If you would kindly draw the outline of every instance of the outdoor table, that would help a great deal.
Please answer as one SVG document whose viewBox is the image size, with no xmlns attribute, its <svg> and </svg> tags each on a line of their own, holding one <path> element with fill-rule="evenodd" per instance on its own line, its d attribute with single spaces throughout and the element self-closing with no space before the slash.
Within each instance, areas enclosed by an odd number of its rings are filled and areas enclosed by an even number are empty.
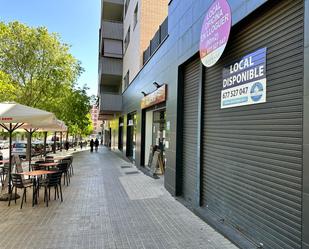
<svg viewBox="0 0 309 249">
<path fill-rule="evenodd" d="M 54 157 L 53 160 L 62 160 L 66 158 L 73 156 L 71 155 L 65 155 L 67 156 L 62 156 Z"/>
<path fill-rule="evenodd" d="M 40 163 L 39 166 L 41 167 L 45 167 L 49 169 L 50 167 L 54 167 L 58 165 L 59 163 L 54 162 L 46 163 L 48 162 L 44 163 Z"/>
<path fill-rule="evenodd" d="M 35 206 L 33 205 L 38 204 L 38 200 L 39 186 L 39 176 L 56 173 L 57 171 L 40 170 L 37 170 L 33 171 L 20 173 L 18 174 L 30 176 L 34 177 L 33 180 L 33 195 L 32 206 Z"/>
</svg>

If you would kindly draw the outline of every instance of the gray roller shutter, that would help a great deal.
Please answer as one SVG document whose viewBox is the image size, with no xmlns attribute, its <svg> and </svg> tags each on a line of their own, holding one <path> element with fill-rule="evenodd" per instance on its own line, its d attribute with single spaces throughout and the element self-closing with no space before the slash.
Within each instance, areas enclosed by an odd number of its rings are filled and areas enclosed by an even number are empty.
<svg viewBox="0 0 309 249">
<path fill-rule="evenodd" d="M 200 78 L 201 74 L 199 73 L 201 68 L 199 58 L 184 67 L 184 82 L 183 113 L 183 142 L 182 165 L 183 178 L 182 185 L 182 191 L 184 199 L 188 202 L 192 204 L 194 203 L 196 190 L 197 178 L 197 149 L 198 135 L 197 131 L 198 125 L 198 114 L 199 94 Z"/>
<path fill-rule="evenodd" d="M 210 210 L 217 218 L 238 230 L 251 240 L 258 244 L 263 243 L 265 249 L 294 249 L 301 248 L 302 184 L 302 153 L 303 69 L 303 1 L 272 1 L 261 9 L 233 28 L 227 48 L 221 60 L 214 67 L 205 69 L 203 123 L 202 182 L 202 204 L 204 208 Z M 220 105 L 222 81 L 222 68 L 226 65 L 239 58 L 262 47 L 267 47 L 267 103 L 226 109 L 220 109 Z"/>
</svg>

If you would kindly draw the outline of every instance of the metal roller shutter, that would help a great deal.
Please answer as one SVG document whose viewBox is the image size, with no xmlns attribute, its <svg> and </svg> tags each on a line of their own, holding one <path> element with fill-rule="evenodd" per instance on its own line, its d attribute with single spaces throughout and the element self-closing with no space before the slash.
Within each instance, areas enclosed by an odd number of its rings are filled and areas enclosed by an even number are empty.
<svg viewBox="0 0 309 249">
<path fill-rule="evenodd" d="M 202 204 L 204 208 L 213 212 L 222 221 L 238 230 L 251 240 L 258 244 L 263 243 L 263 248 L 274 249 L 294 249 L 301 248 L 302 184 L 302 148 L 303 74 L 303 1 L 270 1 L 263 9 L 253 14 L 233 29 L 223 58 L 214 67 L 205 69 L 203 125 L 202 179 Z M 226 109 L 220 109 L 220 105 L 222 82 L 222 70 L 224 66 L 239 58 L 262 47 L 267 47 L 267 103 Z"/>
<path fill-rule="evenodd" d="M 198 109 L 200 78 L 201 74 L 199 73 L 201 68 L 200 65 L 200 59 L 195 60 L 184 67 L 184 86 L 183 109 L 183 142 L 182 165 L 183 178 L 182 187 L 182 191 L 184 199 L 188 202 L 192 204 L 194 203 L 196 190 L 197 178 L 197 149 L 198 136 L 197 132 L 198 124 Z"/>
</svg>

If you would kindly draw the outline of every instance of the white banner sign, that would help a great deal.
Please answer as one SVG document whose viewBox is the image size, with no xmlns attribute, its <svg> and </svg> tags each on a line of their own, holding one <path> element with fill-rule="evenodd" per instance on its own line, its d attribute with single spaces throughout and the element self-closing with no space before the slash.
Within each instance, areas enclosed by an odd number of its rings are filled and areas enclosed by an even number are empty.
<svg viewBox="0 0 309 249">
<path fill-rule="evenodd" d="M 262 48 L 250 54 L 231 64 L 223 69 L 223 88 L 221 92 L 221 108 L 227 108 L 262 103 L 266 102 L 266 48 Z"/>
</svg>

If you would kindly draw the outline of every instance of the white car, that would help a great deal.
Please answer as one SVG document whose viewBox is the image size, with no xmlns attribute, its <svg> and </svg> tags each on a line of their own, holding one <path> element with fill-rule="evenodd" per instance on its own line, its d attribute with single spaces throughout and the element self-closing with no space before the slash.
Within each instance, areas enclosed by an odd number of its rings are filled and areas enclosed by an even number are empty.
<svg viewBox="0 0 309 249">
<path fill-rule="evenodd" d="M 23 142 L 14 142 L 12 148 L 12 155 L 17 155 L 21 158 L 26 158 L 27 143 Z"/>
<path fill-rule="evenodd" d="M 26 158 L 27 154 L 27 143 L 25 142 L 14 142 L 12 146 L 12 155 L 17 155 L 21 158 Z M 32 149 L 31 153 L 33 157 L 35 155 L 35 151 L 33 146 L 32 145 Z"/>
<path fill-rule="evenodd" d="M 9 148 L 9 142 L 4 140 L 3 140 L 1 141 L 0 142 L 0 149 L 5 149 Z"/>
</svg>

